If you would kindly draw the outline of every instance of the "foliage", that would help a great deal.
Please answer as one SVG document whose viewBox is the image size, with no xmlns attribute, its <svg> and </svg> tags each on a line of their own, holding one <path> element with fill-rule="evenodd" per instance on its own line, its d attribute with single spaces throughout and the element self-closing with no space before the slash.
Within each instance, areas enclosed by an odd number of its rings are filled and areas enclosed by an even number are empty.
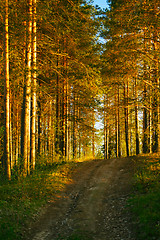
<svg viewBox="0 0 160 240">
<path fill-rule="evenodd" d="M 158 112 L 159 102 L 159 28 L 159 1 L 155 0 L 138 1 L 136 0 L 129 1 L 119 0 L 109 0 L 110 6 L 103 16 L 104 27 L 102 32 L 102 36 L 106 41 L 103 46 L 103 51 L 101 57 L 102 74 L 104 94 L 106 98 L 106 103 L 104 107 L 104 116 L 106 112 L 106 120 L 104 123 L 105 127 L 108 132 L 107 138 L 111 130 L 113 132 L 112 136 L 114 136 L 114 148 L 116 151 L 116 146 L 120 143 L 117 149 L 119 148 L 122 155 L 138 154 L 139 149 L 144 153 L 159 151 L 159 141 L 158 137 L 159 133 L 159 121 L 160 121 Z M 140 119 L 142 115 L 143 123 L 141 124 Z M 129 145 L 125 151 L 124 145 Z M 141 132 L 142 134 L 142 138 L 140 138 Z M 140 149 L 141 143 L 143 147 Z"/>
<path fill-rule="evenodd" d="M 90 237 L 88 233 L 86 233 L 78 231 L 77 232 L 66 238 L 61 238 L 59 239 L 66 240 L 92 240 L 93 238 L 91 235 Z"/>
<path fill-rule="evenodd" d="M 139 240 L 148 239 L 160 239 L 160 210 L 159 206 L 160 198 L 160 191 L 159 187 L 160 177 L 159 173 L 160 167 L 160 160 L 159 156 L 153 155 L 153 157 L 149 156 L 139 157 L 136 163 L 137 169 L 135 176 L 135 195 L 131 198 L 130 202 L 131 208 L 133 212 L 136 224 L 137 233 L 137 237 Z"/>
<path fill-rule="evenodd" d="M 42 159 L 42 165 L 39 164 L 39 169 L 37 170 L 31 175 L 26 178 L 22 177 L 17 180 L 8 181 L 4 181 L 3 176 L 1 176 L 0 195 L 0 239 L 6 240 L 23 239 L 23 235 L 25 234 L 25 229 L 31 222 L 37 218 L 40 212 L 47 202 L 52 201 L 56 196 L 59 193 L 64 189 L 65 185 L 71 182 L 71 174 L 76 164 L 72 162 L 68 163 L 63 161 L 59 164 L 55 163 L 55 164 L 44 165 Z"/>
<path fill-rule="evenodd" d="M 9 59 L 7 64 L 9 84 L 8 101 L 10 104 L 10 112 L 0 103 L 0 114 L 4 120 L 4 109 L 9 120 L 9 131 L 7 131 L 8 137 L 3 139 L 3 133 L 4 123 L 0 121 L 0 158 L 4 147 L 10 142 L 9 154 L 4 150 L 4 169 L 8 178 L 13 178 L 17 169 L 17 175 L 22 174 L 29 175 L 34 168 L 35 164 L 35 152 L 39 155 L 42 162 L 42 154 L 50 161 L 51 158 L 62 159 L 62 156 L 67 159 L 76 158 L 91 149 L 92 137 L 95 131 L 94 126 L 94 111 L 97 107 L 99 87 L 101 81 L 99 61 L 100 59 L 100 48 L 97 35 L 100 23 L 96 16 L 97 12 L 91 1 L 81 0 L 74 0 L 26 1 L 22 0 L 16 1 L 10 0 L 8 7 L 4 4 L 0 7 L 5 14 L 6 19 L 9 23 L 9 32 L 3 30 L 3 19 L 1 15 L 0 22 L 0 36 L 4 34 L 9 41 Z M 0 68 L 0 98 L 7 92 L 3 90 L 5 73 L 3 56 L 0 56 L 1 65 Z M 0 54 L 3 49 L 3 40 L 0 40 Z M 26 158 L 26 153 L 31 151 L 31 155 Z M 19 168 L 19 160 L 23 162 Z M 37 139 L 35 144 L 35 130 Z M 29 134 L 29 139 L 25 136 Z M 36 166 L 40 165 L 37 161 Z M 24 143 L 28 140 L 28 144 Z M 44 162 L 44 165 L 49 164 Z"/>
</svg>

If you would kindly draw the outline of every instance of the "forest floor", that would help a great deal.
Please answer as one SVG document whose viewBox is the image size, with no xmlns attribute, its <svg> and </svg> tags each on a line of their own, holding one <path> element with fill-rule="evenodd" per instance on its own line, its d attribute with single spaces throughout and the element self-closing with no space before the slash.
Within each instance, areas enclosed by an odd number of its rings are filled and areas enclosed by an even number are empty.
<svg viewBox="0 0 160 240">
<path fill-rule="evenodd" d="M 27 234 L 27 240 L 60 240 L 64 239 L 71 240 L 135 240 L 134 231 L 134 226 L 129 208 L 126 207 L 129 198 L 133 190 L 134 158 L 130 157 L 131 158 L 125 158 L 105 160 L 96 160 L 78 163 L 78 165 L 72 175 L 72 182 L 66 186 L 66 189 L 60 193 L 58 197 L 49 203 L 49 205 L 41 215 L 36 223 L 33 224 Z"/>
</svg>

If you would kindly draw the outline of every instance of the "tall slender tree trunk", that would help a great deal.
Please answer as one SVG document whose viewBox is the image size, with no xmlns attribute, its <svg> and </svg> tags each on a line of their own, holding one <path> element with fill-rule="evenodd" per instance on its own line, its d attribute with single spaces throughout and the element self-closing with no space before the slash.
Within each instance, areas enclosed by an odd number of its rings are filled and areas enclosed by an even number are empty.
<svg viewBox="0 0 160 240">
<path fill-rule="evenodd" d="M 149 105 L 149 152 L 152 153 L 152 93 L 151 95 L 152 91 L 152 89 L 150 86 L 150 90 Z"/>
<path fill-rule="evenodd" d="M 153 137 L 154 135 L 153 144 L 153 151 L 155 152 L 159 152 L 160 150 L 160 107 L 159 98 L 160 100 L 159 93 L 159 68 L 158 51 L 158 33 L 156 27 L 155 27 L 153 35 L 153 43 L 154 59 L 153 68 L 152 73 L 153 71 L 153 84 L 155 87 L 153 95 L 154 95 L 153 100 L 153 112 L 154 120 L 153 118 L 154 123 L 154 127 L 153 132 L 154 130 Z"/>
<path fill-rule="evenodd" d="M 71 130 L 72 132 L 71 128 L 72 130 L 71 117 L 71 88 L 68 84 L 68 107 L 67 105 L 68 113 L 67 115 L 68 119 L 68 156 L 70 160 L 71 157 Z"/>
<path fill-rule="evenodd" d="M 33 52 L 32 56 L 33 66 L 33 75 L 32 92 L 32 116 L 31 121 L 32 119 L 31 126 L 31 167 L 33 171 L 35 168 L 36 149 L 36 83 L 36 77 L 37 73 L 36 72 L 37 68 L 36 65 L 37 49 L 36 44 L 37 46 L 36 39 L 36 0 L 33 0 L 33 24 L 32 29 L 33 27 Z"/>
<path fill-rule="evenodd" d="M 69 112 L 69 97 L 68 95 L 69 89 L 68 76 L 67 69 L 68 65 L 67 67 L 68 61 L 67 63 L 67 58 L 68 57 L 64 56 L 64 79 L 65 77 L 64 86 L 64 157 L 65 155 L 66 159 L 69 159 L 69 122 L 68 118 Z M 64 51 L 67 55 L 67 40 L 65 36 L 64 39 Z"/>
<path fill-rule="evenodd" d="M 31 106 L 31 69 L 32 49 L 32 0 L 28 0 L 28 22 L 27 37 L 26 41 L 27 41 L 26 51 L 27 50 L 26 62 L 27 74 L 25 80 L 24 99 L 24 123 L 24 129 L 23 146 L 23 150 L 22 154 L 24 163 L 24 176 L 26 176 L 28 172 L 29 175 L 30 173 L 30 128 Z"/>
<path fill-rule="evenodd" d="M 94 110 L 93 108 L 92 117 L 92 123 L 93 121 L 92 125 L 93 129 L 92 134 L 92 154 L 94 158 L 95 156 L 95 130 L 94 132 L 95 125 L 95 121 Z"/>
<path fill-rule="evenodd" d="M 19 152 L 19 106 L 17 102 L 16 109 L 16 138 L 15 142 L 16 140 L 15 145 L 15 153 L 16 157 L 15 155 L 16 166 L 18 164 Z"/>
<path fill-rule="evenodd" d="M 117 101 L 117 91 L 116 89 L 115 98 L 115 149 L 117 159 L 118 157 L 118 145 L 119 147 L 118 142 L 118 108 L 117 104 L 118 106 Z"/>
<path fill-rule="evenodd" d="M 79 125 L 78 134 L 78 153 L 79 159 L 81 156 L 81 149 L 82 143 L 81 134 L 80 127 Z M 81 117 L 81 111 L 79 106 L 78 108 L 78 119 L 82 118 Z"/>
<path fill-rule="evenodd" d="M 128 103 L 127 97 L 129 96 L 126 96 L 126 84 L 124 84 L 124 109 L 125 123 L 125 135 L 126 149 L 126 153 L 128 157 L 129 155 L 129 139 L 128 141 L 129 137 L 128 130 L 129 130 L 128 125 L 128 106 L 127 101 Z"/>
<path fill-rule="evenodd" d="M 5 123 L 4 124 L 5 128 L 4 135 L 4 157 L 3 162 L 5 170 L 5 174 L 10 181 L 11 177 L 11 171 L 10 152 L 10 93 L 9 74 L 9 43 L 8 24 L 8 0 L 6 0 L 5 3 L 5 7 L 4 26 L 4 119 Z"/>
<path fill-rule="evenodd" d="M 14 101 L 13 97 L 11 93 L 11 90 L 10 92 L 10 118 L 9 122 L 10 121 L 9 125 L 10 129 L 10 156 L 11 170 L 13 169 L 14 165 L 14 160 L 13 147 L 14 149 L 13 144 L 13 126 L 14 128 L 13 124 L 12 117 L 13 119 L 12 114 L 13 116 L 12 111 L 13 111 L 12 104 L 13 106 L 12 102 Z"/>
<path fill-rule="evenodd" d="M 59 73 L 57 73 L 56 84 L 56 120 L 55 135 L 55 150 L 58 155 L 59 151 L 59 146 L 60 148 L 59 143 L 59 119 L 60 103 L 59 88 Z M 57 54 L 57 69 L 59 66 L 59 57 Z M 58 40 L 58 44 L 59 46 L 59 42 Z M 59 53 L 59 50 L 58 51 Z"/>
<path fill-rule="evenodd" d="M 142 149 L 143 153 L 147 153 L 148 151 L 148 123 L 147 125 L 148 121 L 147 102 L 147 87 L 146 83 L 144 83 L 143 96 L 143 132 Z M 143 65 L 144 63 L 143 69 L 144 73 L 143 76 L 146 81 L 147 79 L 147 64 L 145 59 Z M 146 29 L 144 29 L 144 50 L 147 51 L 147 47 L 146 34 Z"/>
<path fill-rule="evenodd" d="M 110 155 L 109 151 L 110 149 L 109 150 L 110 142 L 110 130 L 109 123 L 109 119 L 107 111 L 108 107 L 108 100 L 106 94 L 104 97 L 104 157 L 105 159 L 109 159 Z"/>
<path fill-rule="evenodd" d="M 117 124 L 118 128 L 118 157 L 121 157 L 121 148 L 120 133 L 120 90 L 118 85 L 118 126 Z"/>
<path fill-rule="evenodd" d="M 107 129 L 106 124 L 107 120 L 106 122 L 106 95 L 104 95 L 104 159 L 107 159 L 106 148 L 106 133 Z"/>
<path fill-rule="evenodd" d="M 138 102 L 137 104 L 138 100 L 137 87 L 137 80 L 135 77 L 135 131 L 136 145 L 136 154 L 137 156 L 140 152 L 139 145 L 139 128 L 138 121 L 139 123 L 138 118 Z"/>
<path fill-rule="evenodd" d="M 42 125 L 41 127 L 42 123 L 42 113 L 41 104 L 41 100 L 39 96 L 39 99 L 37 103 L 38 105 L 38 112 L 37 110 L 38 116 L 38 150 L 37 151 L 40 156 L 41 152 L 41 147 L 42 135 L 41 137 L 42 133 Z"/>
<path fill-rule="evenodd" d="M 128 132 L 128 142 L 129 156 L 130 156 L 131 152 L 130 154 L 131 139 L 130 124 L 131 126 L 130 116 L 130 112 L 129 99 L 129 95 L 130 97 L 129 92 L 129 79 L 127 79 L 127 92 L 126 101 L 127 107 L 126 108 L 127 114 L 127 118 Z"/>
<path fill-rule="evenodd" d="M 120 141 L 120 116 L 119 109 L 120 101 L 119 103 L 120 99 L 119 92 L 119 87 L 118 85 L 116 90 L 115 97 L 115 109 L 116 107 L 115 116 L 115 133 L 116 139 L 115 137 L 116 143 L 116 157 L 120 157 L 121 156 Z"/>
<path fill-rule="evenodd" d="M 67 81 L 66 84 L 66 105 L 65 120 L 65 155 L 68 160 L 69 158 L 69 117 L 68 119 L 69 113 L 69 102 L 68 97 L 69 99 L 68 94 L 68 79 L 65 81 Z"/>
<path fill-rule="evenodd" d="M 143 99 L 144 103 L 143 112 L 143 144 L 142 149 L 143 147 L 143 153 L 147 153 L 148 151 L 148 133 L 147 124 L 148 126 L 147 121 L 147 110 L 146 103 L 147 93 L 147 89 L 146 84 L 144 84 Z"/>
<path fill-rule="evenodd" d="M 73 92 L 73 134 L 72 132 L 73 136 L 73 158 L 77 157 L 77 144 L 76 129 L 76 99 L 75 92 Z"/>
</svg>

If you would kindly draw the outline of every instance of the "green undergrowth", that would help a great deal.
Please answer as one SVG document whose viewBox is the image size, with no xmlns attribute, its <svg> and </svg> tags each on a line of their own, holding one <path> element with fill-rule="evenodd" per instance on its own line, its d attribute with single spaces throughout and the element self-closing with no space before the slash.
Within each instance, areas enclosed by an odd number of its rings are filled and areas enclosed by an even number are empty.
<svg viewBox="0 0 160 240">
<path fill-rule="evenodd" d="M 72 162 L 68 162 L 62 161 L 55 163 L 51 163 L 49 161 L 47 165 L 43 158 L 38 162 L 35 172 L 31 175 L 25 178 L 16 176 L 13 180 L 9 182 L 5 182 L 1 175 L 0 184 L 0 239 L 7 240 L 23 239 L 25 234 L 25 229 L 29 226 L 29 222 L 35 221 L 41 210 L 48 202 L 53 201 L 64 188 L 67 184 L 71 183 L 71 174 L 77 163 Z"/>
<path fill-rule="evenodd" d="M 154 240 L 152 239 L 160 240 L 160 156 L 156 155 L 147 155 L 136 158 L 136 163 L 135 186 L 135 195 L 131 198 L 130 203 L 131 208 L 133 212 L 134 219 L 136 232 L 138 240 Z"/>
<path fill-rule="evenodd" d="M 80 230 L 78 230 L 76 231 L 69 236 L 67 237 L 60 236 L 59 235 L 58 240 L 93 240 L 93 233 L 83 231 L 83 232 Z"/>
</svg>

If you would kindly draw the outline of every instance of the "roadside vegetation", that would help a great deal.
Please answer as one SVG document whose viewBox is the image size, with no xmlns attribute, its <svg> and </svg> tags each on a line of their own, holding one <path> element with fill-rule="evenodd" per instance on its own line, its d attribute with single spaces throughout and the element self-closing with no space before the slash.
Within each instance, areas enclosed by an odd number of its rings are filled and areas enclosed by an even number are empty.
<svg viewBox="0 0 160 240">
<path fill-rule="evenodd" d="M 58 198 L 59 193 L 64 189 L 66 185 L 71 183 L 71 175 L 77 163 L 72 161 L 68 162 L 64 161 L 51 162 L 49 158 L 46 165 L 46 159 L 41 158 L 38 162 L 37 167 L 33 174 L 26 178 L 19 176 L 14 175 L 13 181 L 4 181 L 3 175 L 0 175 L 0 235 L 0 239 L 7 240 L 24 239 L 25 231 L 31 222 L 34 222 L 37 218 L 42 212 L 47 203 L 54 200 Z"/>
<path fill-rule="evenodd" d="M 135 224 L 135 228 L 137 233 L 137 239 L 140 240 L 146 239 L 149 240 L 156 239 L 160 239 L 160 186 L 159 188 L 160 182 L 160 157 L 157 153 L 153 155 L 147 155 L 136 157 L 136 162 L 135 185 L 135 194 L 130 201 L 131 207 L 134 217 Z"/>
<path fill-rule="evenodd" d="M 38 216 L 43 213 L 43 210 L 47 204 L 54 201 L 59 198 L 59 194 L 65 188 L 67 184 L 71 184 L 72 180 L 71 176 L 77 165 L 77 162 L 82 160 L 67 161 L 58 159 L 54 161 L 41 156 L 37 161 L 36 169 L 33 174 L 25 178 L 14 173 L 14 178 L 10 181 L 4 180 L 2 173 L 0 175 L 0 239 L 6 240 L 23 239 L 30 224 L 37 220 Z M 151 155 L 142 155 L 135 158 L 136 167 L 135 176 L 135 193 L 130 200 L 130 206 L 133 213 L 136 232 L 138 240 L 148 239 L 146 240 L 160 239 L 160 210 L 159 206 L 160 200 L 160 191 L 159 187 L 160 177 L 159 173 L 160 167 L 160 156 L 156 153 Z"/>
</svg>

